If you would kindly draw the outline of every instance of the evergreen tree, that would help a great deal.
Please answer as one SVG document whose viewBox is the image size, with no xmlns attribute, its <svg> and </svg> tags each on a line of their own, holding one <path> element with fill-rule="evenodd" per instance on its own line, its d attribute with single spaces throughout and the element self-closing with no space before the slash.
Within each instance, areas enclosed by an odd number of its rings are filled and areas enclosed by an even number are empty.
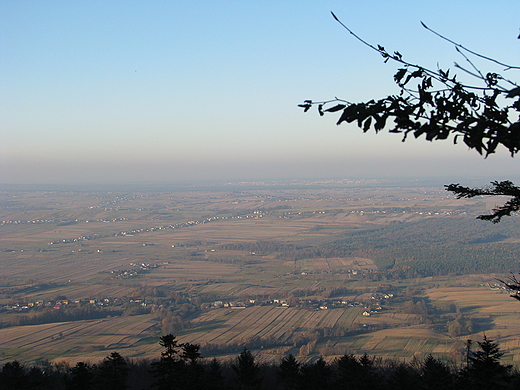
<svg viewBox="0 0 520 390">
<path fill-rule="evenodd" d="M 204 371 L 204 367 L 198 362 L 201 356 L 199 344 L 185 343 L 181 345 L 182 351 L 181 358 L 184 362 L 188 362 L 183 367 L 181 375 L 184 385 L 184 389 L 188 390 L 203 389 Z"/>
<path fill-rule="evenodd" d="M 198 364 L 198 360 L 201 356 L 200 349 L 200 345 L 198 344 L 185 343 L 181 345 L 182 351 L 181 358 L 185 361 L 189 362 L 192 365 L 196 365 Z"/>
<path fill-rule="evenodd" d="M 260 372 L 260 367 L 258 363 L 256 363 L 253 354 L 246 348 L 245 348 L 236 359 L 234 364 L 231 367 L 235 374 L 235 381 L 237 386 L 236 388 L 240 390 L 249 390 L 258 389 L 263 379 Z"/>
<path fill-rule="evenodd" d="M 113 352 L 105 358 L 99 366 L 99 388 L 109 390 L 125 390 L 127 386 L 128 369 L 126 360 L 117 352 Z"/>
<path fill-rule="evenodd" d="M 419 387 L 420 381 L 419 375 L 412 365 L 403 363 L 399 363 L 392 367 L 387 375 L 388 390 L 404 390 L 415 389 Z"/>
<path fill-rule="evenodd" d="M 444 389 L 448 390 L 454 388 L 454 377 L 448 366 L 430 354 L 424 360 L 421 366 L 421 376 L 423 385 L 426 390 L 430 390 Z"/>
<path fill-rule="evenodd" d="M 372 390 L 385 388 L 383 386 L 383 379 L 381 375 L 377 370 L 375 366 L 375 357 L 371 357 L 366 353 L 358 360 L 361 366 L 361 370 L 362 380 L 359 387 L 360 390 Z"/>
<path fill-rule="evenodd" d="M 335 387 L 339 389 L 350 390 L 359 389 L 365 376 L 362 370 L 362 365 L 354 355 L 350 354 L 351 355 L 345 355 L 335 361 L 336 375 L 335 382 L 336 386 Z"/>
<path fill-rule="evenodd" d="M 179 350 L 180 346 L 177 341 L 175 336 L 169 334 L 160 337 L 159 344 L 166 349 L 162 353 L 161 351 L 161 356 L 163 359 L 176 360 Z"/>
<path fill-rule="evenodd" d="M 182 377 L 182 373 L 184 366 L 184 362 L 179 355 L 179 348 L 181 347 L 173 334 L 169 334 L 160 337 L 160 345 L 166 349 L 161 354 L 160 360 L 152 363 L 152 372 L 154 376 L 154 380 L 153 387 L 159 390 L 171 390 L 183 388 Z"/>
<path fill-rule="evenodd" d="M 482 342 L 478 342 L 480 349 L 479 351 L 469 351 L 468 356 L 468 365 L 461 371 L 460 376 L 462 382 L 467 388 L 489 390 L 502 389 L 507 388 L 511 377 L 511 372 L 512 366 L 508 365 L 503 365 L 499 362 L 504 353 L 501 352 L 498 344 L 489 339 L 484 335 Z"/>
<path fill-rule="evenodd" d="M 40 367 L 32 366 L 26 374 L 26 378 L 29 389 L 43 389 L 48 388 L 49 382 L 49 377 Z"/>
<path fill-rule="evenodd" d="M 19 361 L 15 360 L 13 362 L 9 362 L 4 365 L 0 374 L 0 389 L 10 390 L 27 389 L 26 377 L 26 373 L 25 368 Z"/>
<path fill-rule="evenodd" d="M 211 360 L 211 361 L 205 371 L 204 380 L 204 389 L 209 390 L 222 390 L 225 388 L 224 383 L 224 375 L 223 377 L 221 366 L 218 360 L 215 358 Z"/>
<path fill-rule="evenodd" d="M 299 388 L 301 377 L 300 371 L 301 365 L 295 358 L 292 354 L 287 355 L 289 356 L 283 358 L 280 363 L 276 372 L 277 378 L 282 388 L 287 390 L 291 390 Z"/>
<path fill-rule="evenodd" d="M 69 379 L 67 384 L 67 388 L 71 390 L 88 390 L 93 389 L 92 383 L 93 377 L 92 367 L 88 364 L 84 362 L 77 362 L 75 366 L 70 369 L 70 374 Z"/>
<path fill-rule="evenodd" d="M 304 365 L 301 369 L 302 375 L 302 389 L 317 390 L 325 390 L 329 389 L 332 379 L 332 369 L 321 356 L 316 362 L 309 364 Z"/>
</svg>

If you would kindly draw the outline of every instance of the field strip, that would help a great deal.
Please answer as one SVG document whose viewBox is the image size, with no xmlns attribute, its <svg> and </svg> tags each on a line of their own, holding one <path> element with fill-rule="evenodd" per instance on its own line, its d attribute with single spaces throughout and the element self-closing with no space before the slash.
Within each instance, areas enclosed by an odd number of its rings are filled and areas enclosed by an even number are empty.
<svg viewBox="0 0 520 390">
<path fill-rule="evenodd" d="M 359 308 L 352 307 L 343 311 L 343 313 L 339 320 L 338 320 L 341 324 L 341 326 L 343 326 L 347 328 L 350 328 L 354 322 L 358 317 L 363 309 Z"/>
<path fill-rule="evenodd" d="M 345 310 L 339 309 L 330 309 L 332 310 L 327 310 L 327 312 L 326 316 L 322 319 L 318 325 L 321 328 L 333 328 L 339 319 L 343 314 Z"/>
<path fill-rule="evenodd" d="M 232 326 L 218 336 L 213 339 L 212 342 L 219 343 L 229 343 L 232 339 L 242 335 L 242 339 L 253 337 L 257 335 L 265 328 L 269 326 L 278 317 L 284 313 L 285 309 L 280 309 L 269 307 L 261 308 L 261 307 L 256 310 L 251 310 L 247 313 L 240 313 L 241 318 L 237 318 L 237 323 Z"/>
<path fill-rule="evenodd" d="M 301 328 L 311 329 L 315 329 L 322 318 L 325 312 L 321 311 L 312 311 L 309 316 L 305 318 L 303 322 L 300 327 Z"/>
<path fill-rule="evenodd" d="M 68 337 L 79 329 L 86 327 L 84 323 L 72 325 L 66 321 L 61 323 L 57 323 L 40 325 L 30 325 L 26 327 L 16 327 L 17 335 L 19 337 L 10 338 L 7 343 L 3 343 L 3 347 L 28 347 L 35 344 L 39 344 L 43 341 L 51 338 L 62 333 L 64 337 Z"/>
<path fill-rule="evenodd" d="M 423 346 L 427 343 L 427 339 L 409 339 L 407 343 L 404 348 L 404 350 L 411 351 L 415 353 L 419 350 L 422 350 Z"/>
<path fill-rule="evenodd" d="M 97 334 L 118 334 L 125 333 L 136 334 L 136 330 L 143 329 L 144 324 L 148 323 L 152 324 L 155 322 L 150 318 L 153 318 L 153 315 L 142 315 L 140 316 L 135 316 L 111 318 L 108 322 L 104 328 L 99 330 Z"/>
<path fill-rule="evenodd" d="M 411 356 L 414 354 L 411 352 L 406 350 L 405 348 L 409 340 L 408 338 L 404 338 L 396 337 L 397 338 L 389 337 L 385 337 L 385 339 L 378 344 L 377 347 L 378 350 L 386 352 L 387 354 L 394 355 L 397 353 L 403 355 L 403 351 L 405 356 Z"/>
<path fill-rule="evenodd" d="M 218 339 L 225 339 L 222 341 L 219 340 L 220 343 L 229 343 L 234 338 L 244 333 L 247 333 L 241 338 L 250 337 L 254 337 L 259 332 L 275 318 L 279 315 L 272 307 L 265 307 L 269 310 L 256 310 L 252 313 L 246 313 L 248 314 L 241 323 L 240 322 L 222 334 Z"/>
<path fill-rule="evenodd" d="M 290 324 L 289 320 L 294 316 L 294 309 L 288 308 L 280 308 L 276 307 L 273 311 L 278 315 L 269 323 L 257 334 L 259 337 L 270 336 L 274 337 L 275 339 L 279 338 L 274 334 L 279 333 L 275 330 L 282 328 L 284 332 Z"/>
<path fill-rule="evenodd" d="M 363 349 L 370 350 L 372 350 L 376 348 L 378 344 L 385 340 L 386 336 L 382 335 L 374 335 L 365 343 Z"/>
<path fill-rule="evenodd" d="M 234 336 L 229 337 L 229 334 L 240 334 L 239 328 L 247 328 L 253 316 L 250 315 L 251 310 L 256 308 L 247 308 L 245 309 L 241 309 L 241 311 L 225 322 L 221 328 L 225 328 L 220 332 L 212 332 L 211 337 L 208 342 L 218 344 L 220 339 L 228 340 L 233 338 Z M 265 315 L 265 313 L 271 308 L 267 307 L 261 307 L 255 309 L 264 309 L 259 312 Z"/>
<path fill-rule="evenodd" d="M 224 325 L 227 325 L 228 330 L 232 329 L 239 326 L 244 326 L 249 325 L 249 322 L 251 322 L 253 317 L 251 312 L 260 312 L 262 317 L 268 312 L 268 308 L 261 308 L 264 310 L 255 310 L 255 308 L 247 308 L 245 309 L 238 309 L 238 314 L 236 314 L 227 321 L 226 321 Z"/>
<path fill-rule="evenodd" d="M 445 341 L 443 341 L 437 344 L 433 347 L 431 352 L 433 353 L 446 354 L 453 350 L 454 345 L 453 343 L 449 343 Z"/>
<path fill-rule="evenodd" d="M 280 340 L 285 333 L 292 333 L 294 328 L 295 318 L 299 318 L 302 314 L 300 309 L 284 309 L 283 312 L 283 318 L 281 318 L 276 328 L 273 329 L 271 334 L 276 340 Z"/>
<path fill-rule="evenodd" d="M 277 335 L 277 340 L 278 338 L 281 342 L 285 342 L 290 338 L 297 332 L 294 330 L 298 328 L 297 323 L 301 321 L 306 314 L 307 316 L 307 310 L 303 310 L 299 309 L 301 310 L 294 310 L 295 313 L 291 319 L 292 320 L 292 324 L 290 328 L 288 329 L 282 329 L 281 328 L 279 332 L 276 333 L 282 333 L 279 335 Z"/>
<path fill-rule="evenodd" d="M 128 323 L 133 317 L 116 318 L 99 320 L 91 320 L 33 325 L 22 326 L 2 329 L 0 331 L 0 338 L 7 341 L 2 343 L 2 348 L 28 348 L 42 352 L 61 350 L 62 352 L 69 351 L 76 346 L 84 344 L 90 344 L 101 345 L 108 348 L 121 347 L 128 344 L 123 341 L 134 339 L 133 344 L 140 339 L 136 335 L 141 333 L 154 324 L 149 315 L 133 323 Z"/>
</svg>

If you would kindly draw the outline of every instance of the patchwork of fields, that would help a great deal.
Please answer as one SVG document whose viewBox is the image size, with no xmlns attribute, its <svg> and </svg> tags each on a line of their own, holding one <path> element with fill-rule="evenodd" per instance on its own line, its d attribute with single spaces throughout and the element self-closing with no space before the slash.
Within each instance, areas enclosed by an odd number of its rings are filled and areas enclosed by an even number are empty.
<svg viewBox="0 0 520 390">
<path fill-rule="evenodd" d="M 264 360 L 278 360 L 289 352 L 304 360 L 320 355 L 330 358 L 348 353 L 407 358 L 429 354 L 461 361 L 466 339 L 480 340 L 483 332 L 500 343 L 509 361 L 520 360 L 519 302 L 510 299 L 494 278 L 520 269 L 520 258 L 516 257 L 520 231 L 511 220 L 498 226 L 474 221 L 474 216 L 484 211 L 485 201 L 456 200 L 437 188 L 358 188 L 250 190 L 209 192 L 198 191 L 145 193 L 3 192 L 0 205 L 0 364 L 12 360 L 97 361 L 115 350 L 127 357 L 156 358 L 159 353 L 158 336 L 171 331 L 183 342 L 201 343 L 204 356 L 233 356 L 246 344 Z M 472 256 L 478 252 L 485 261 Z"/>
</svg>

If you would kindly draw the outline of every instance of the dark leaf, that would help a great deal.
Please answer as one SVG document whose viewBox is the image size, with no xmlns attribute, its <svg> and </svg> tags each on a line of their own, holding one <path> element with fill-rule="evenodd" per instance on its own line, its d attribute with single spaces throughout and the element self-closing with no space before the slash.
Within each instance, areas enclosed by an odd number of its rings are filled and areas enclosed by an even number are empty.
<svg viewBox="0 0 520 390">
<path fill-rule="evenodd" d="M 306 112 L 310 109 L 312 105 L 310 104 L 299 104 L 298 107 L 304 108 L 304 112 Z"/>
<path fill-rule="evenodd" d="M 408 74 L 408 75 L 405 81 L 402 85 L 404 86 L 411 80 L 412 76 L 412 74 Z"/>
<path fill-rule="evenodd" d="M 486 157 L 491 154 L 495 153 L 495 151 L 499 143 L 499 140 L 497 139 L 492 139 L 488 141 L 486 151 Z"/>
<path fill-rule="evenodd" d="M 441 69 L 439 69 L 439 73 L 441 77 L 441 78 L 446 79 L 450 78 L 449 77 L 449 69 L 445 72 Z"/>
<path fill-rule="evenodd" d="M 348 109 L 349 108 L 345 108 L 342 113 L 336 124 L 338 125 L 342 123 L 344 121 L 346 121 L 349 116 Z"/>
<path fill-rule="evenodd" d="M 429 88 L 433 86 L 432 82 L 432 78 L 430 77 L 425 77 L 422 83 L 423 89 L 425 89 Z"/>
<path fill-rule="evenodd" d="M 369 130 L 372 122 L 372 117 L 368 117 L 365 121 L 363 127 L 363 131 L 366 132 Z"/>
<path fill-rule="evenodd" d="M 378 118 L 374 116 L 375 120 L 376 118 L 376 123 L 374 124 L 374 128 L 376 131 L 377 132 L 381 130 L 385 127 L 388 116 L 389 115 L 385 114 L 383 116 Z"/>
<path fill-rule="evenodd" d="M 511 90 L 507 93 L 506 97 L 511 98 L 516 96 L 520 96 L 520 87 L 517 87 Z"/>
<path fill-rule="evenodd" d="M 343 104 L 339 104 L 337 105 L 332 107 L 328 109 L 324 110 L 324 112 L 335 112 L 343 109 L 347 106 Z"/>
<path fill-rule="evenodd" d="M 394 76 L 394 78 L 395 82 L 399 84 L 401 80 L 404 76 L 406 74 L 407 70 L 406 68 L 402 68 L 398 70 L 398 71 Z"/>
</svg>

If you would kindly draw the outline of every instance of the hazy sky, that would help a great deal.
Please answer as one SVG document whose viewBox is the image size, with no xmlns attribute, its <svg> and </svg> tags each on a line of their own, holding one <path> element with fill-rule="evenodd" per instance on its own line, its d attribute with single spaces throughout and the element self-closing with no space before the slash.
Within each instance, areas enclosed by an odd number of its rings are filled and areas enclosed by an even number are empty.
<svg viewBox="0 0 520 390">
<path fill-rule="evenodd" d="M 485 160 L 462 145 L 452 146 L 450 142 L 430 143 L 420 139 L 401 144 L 399 135 L 364 134 L 355 126 L 334 124 L 338 116 L 319 117 L 315 112 L 304 113 L 296 106 L 305 99 L 324 100 L 336 96 L 357 102 L 398 92 L 391 78 L 398 66 L 383 60 L 348 34 L 330 15 L 331 10 L 354 31 L 368 41 L 402 53 L 407 60 L 431 67 L 452 67 L 453 61 L 464 62 L 451 46 L 420 27 L 420 21 L 472 49 L 509 63 L 520 64 L 519 0 L 415 1 L 279 1 L 244 0 L 136 1 L 16 1 L 0 0 L 0 183 L 134 182 L 196 179 L 333 178 L 395 176 L 403 175 L 464 177 L 491 173 L 497 179 L 518 173 L 518 162 L 504 153 Z M 518 73 L 509 76 L 518 81 Z"/>
</svg>

